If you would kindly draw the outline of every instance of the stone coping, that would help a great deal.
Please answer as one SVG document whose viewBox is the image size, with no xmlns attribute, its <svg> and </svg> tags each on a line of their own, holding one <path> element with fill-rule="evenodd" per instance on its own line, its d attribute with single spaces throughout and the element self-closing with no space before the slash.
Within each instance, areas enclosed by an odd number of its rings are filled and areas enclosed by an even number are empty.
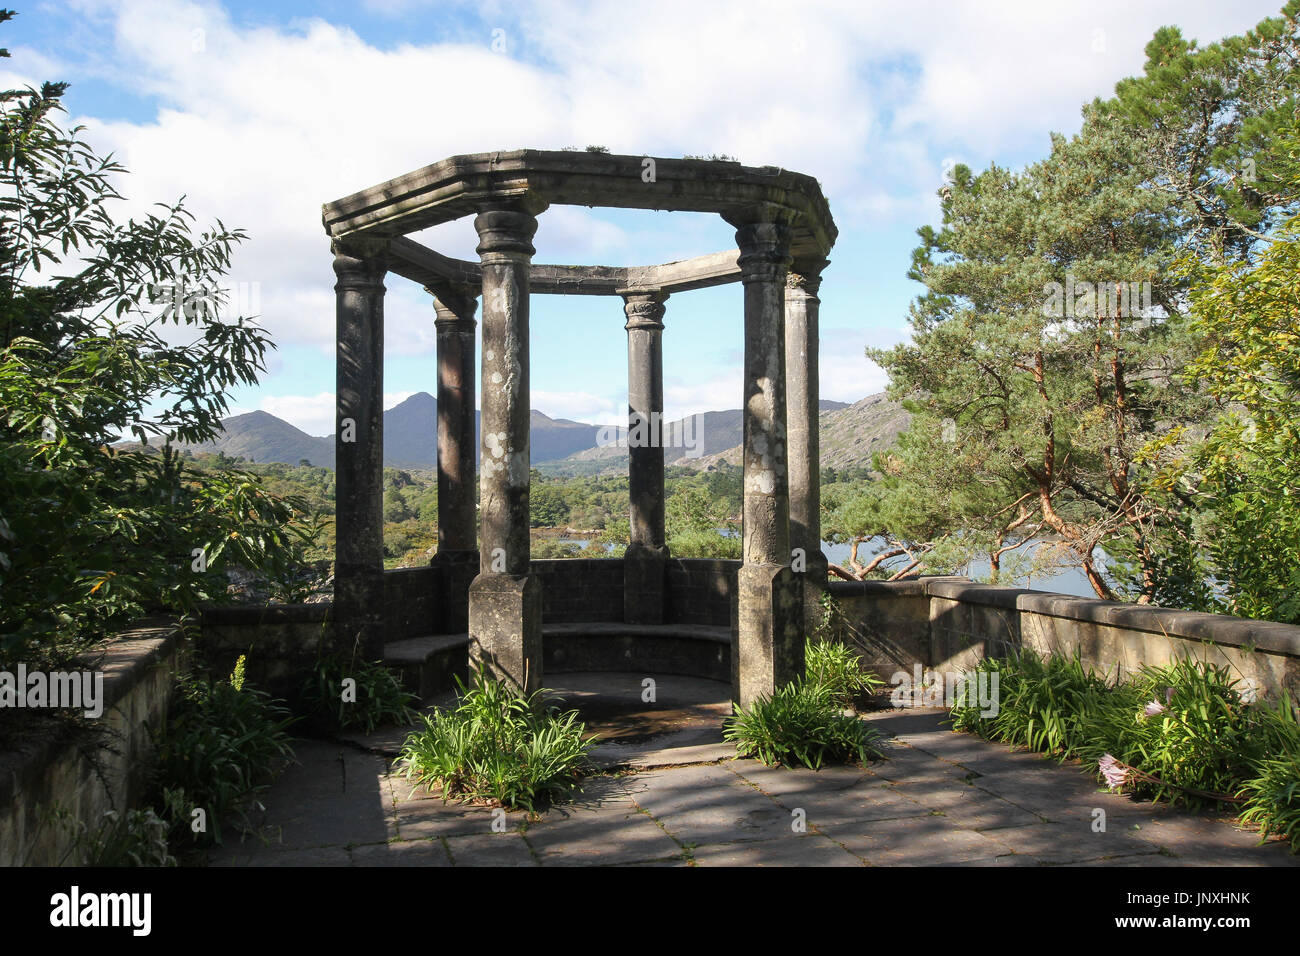
<svg viewBox="0 0 1300 956">
<path fill-rule="evenodd" d="M 227 605 L 207 605 L 201 608 L 204 624 L 263 625 L 310 623 L 324 623 L 331 618 L 332 601 L 307 604 Z"/>
<path fill-rule="evenodd" d="M 1300 657 L 1300 627 L 1278 623 L 1221 615 L 1090 599 L 1067 595 L 1028 591 L 1018 598 L 1017 607 L 1022 612 L 1088 622 L 1173 637 L 1267 651 Z"/>
<path fill-rule="evenodd" d="M 937 576 L 895 582 L 877 581 L 852 582 L 833 581 L 827 586 L 833 595 L 844 597 L 863 596 L 924 596 L 1090 623 L 1190 640 L 1254 649 L 1300 657 L 1300 627 L 1231 616 L 1101 600 L 1053 592 L 980 584 L 966 578 Z"/>
<path fill-rule="evenodd" d="M 652 625 L 615 622 L 544 623 L 542 630 L 543 638 L 586 636 L 601 637 L 608 636 L 648 638 L 661 637 L 709 641 L 730 646 L 734 641 L 734 636 L 728 626 L 688 624 L 666 624 Z"/>
<path fill-rule="evenodd" d="M 897 581 L 885 581 L 875 580 L 849 581 L 833 578 L 828 581 L 828 589 L 832 595 L 839 597 L 875 597 L 904 596 L 927 597 L 931 595 L 927 589 L 931 584 L 941 582 L 970 582 L 969 578 L 954 576 L 923 577 Z"/>
</svg>

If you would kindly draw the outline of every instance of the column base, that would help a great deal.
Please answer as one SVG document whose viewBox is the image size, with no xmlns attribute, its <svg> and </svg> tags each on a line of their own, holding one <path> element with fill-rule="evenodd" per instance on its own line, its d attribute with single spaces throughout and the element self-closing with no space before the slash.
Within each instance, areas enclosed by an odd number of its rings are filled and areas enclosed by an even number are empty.
<svg viewBox="0 0 1300 956">
<path fill-rule="evenodd" d="M 624 622 L 631 624 L 663 624 L 665 617 L 664 603 L 666 568 L 670 550 L 665 546 L 653 547 L 638 543 L 631 543 L 627 548 L 623 559 L 624 573 Z"/>
<path fill-rule="evenodd" d="M 453 634 L 467 633 L 469 628 L 469 589 L 480 568 L 480 558 L 478 550 L 439 550 L 430 561 L 430 566 L 438 570 L 435 597 L 435 613 L 436 633 Z"/>
<path fill-rule="evenodd" d="M 531 693 L 542 686 L 542 592 L 540 580 L 531 574 L 518 575 L 488 572 L 475 577 L 469 588 L 469 662 L 472 675 L 481 664 L 488 675 L 508 683 L 523 693 Z"/>
<path fill-rule="evenodd" d="M 733 698 L 742 707 L 748 707 L 759 697 L 769 695 L 777 688 L 802 677 L 804 673 L 803 593 L 796 575 L 785 565 L 746 564 L 739 568 L 737 586 L 737 637 L 733 655 Z"/>
</svg>

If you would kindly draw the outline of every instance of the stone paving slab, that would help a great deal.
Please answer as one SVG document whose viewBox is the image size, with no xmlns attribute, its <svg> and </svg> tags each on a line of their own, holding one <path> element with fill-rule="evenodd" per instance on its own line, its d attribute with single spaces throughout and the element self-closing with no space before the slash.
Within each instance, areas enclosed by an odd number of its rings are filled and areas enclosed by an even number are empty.
<svg viewBox="0 0 1300 956">
<path fill-rule="evenodd" d="M 1097 860 L 1154 852 L 1159 848 L 1134 837 L 1133 831 L 1111 828 L 1098 833 L 1085 823 L 1071 824 L 1048 822 L 1041 822 L 1028 825 L 1002 828 L 980 832 L 1000 843 L 1013 852 L 1031 857 L 1044 864 L 1061 864 Z"/>
<path fill-rule="evenodd" d="M 965 829 L 980 830 L 1028 825 L 1043 822 L 1042 818 L 1005 800 L 965 783 L 937 787 L 927 784 L 902 781 L 892 786 L 894 791 L 912 800 L 927 811 L 943 815 L 953 825 Z"/>
<path fill-rule="evenodd" d="M 643 782 L 634 777 L 595 778 L 585 782 L 583 791 L 573 803 L 551 808 L 526 824 L 524 831 L 525 839 L 542 865 L 620 865 L 658 861 L 686 861 L 682 845 L 672 838 L 656 820 L 637 806 L 633 796 L 647 791 Z"/>
<path fill-rule="evenodd" d="M 466 866 L 529 867 L 539 865 L 527 842 L 519 831 L 515 830 L 498 833 L 489 831 L 485 834 L 471 835 L 445 838 L 443 842 L 456 866 Z"/>
<path fill-rule="evenodd" d="M 940 814 L 891 820 L 884 824 L 873 821 L 824 826 L 819 829 L 850 852 L 872 865 L 883 866 L 934 866 L 989 859 L 1011 852 L 1007 846 L 980 832 L 956 828 Z"/>
<path fill-rule="evenodd" d="M 452 803 L 399 775 L 372 745 L 389 739 L 376 733 L 362 750 L 341 742 L 297 741 L 298 760 L 264 796 L 264 841 L 232 839 L 209 854 L 211 865 L 366 866 L 911 866 L 1103 866 L 1300 865 L 1279 840 L 1260 847 L 1257 833 L 1235 829 L 1228 820 L 1110 793 L 1077 767 L 945 729 L 943 711 L 879 712 L 866 718 L 887 736 L 881 746 L 890 758 L 864 768 L 835 766 L 818 771 L 765 766 L 754 760 L 725 758 L 714 749 L 665 748 L 663 765 L 589 777 L 572 802 L 536 814 L 493 812 L 490 808 Z M 1094 831 L 1098 810 L 1105 812 L 1105 832 Z"/>
<path fill-rule="evenodd" d="M 859 867 L 864 865 L 863 861 L 826 837 L 816 834 L 807 834 L 788 838 L 758 842 L 719 844 L 697 848 L 692 854 L 694 862 L 700 866 L 734 866 L 755 867 L 774 866 Z"/>
<path fill-rule="evenodd" d="M 401 842 L 368 845 L 353 847 L 350 852 L 353 866 L 397 867 L 426 866 L 449 867 L 452 862 L 445 845 L 439 840 L 414 839 Z"/>
</svg>

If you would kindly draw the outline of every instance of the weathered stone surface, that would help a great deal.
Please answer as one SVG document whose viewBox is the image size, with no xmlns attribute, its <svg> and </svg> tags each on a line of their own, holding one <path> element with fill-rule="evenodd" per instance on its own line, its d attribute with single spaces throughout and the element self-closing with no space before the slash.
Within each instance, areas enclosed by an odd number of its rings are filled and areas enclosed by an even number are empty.
<svg viewBox="0 0 1300 956">
<path fill-rule="evenodd" d="M 1119 857 L 1152 852 L 1152 845 L 1135 837 L 1136 832 L 1109 827 L 1103 832 L 1095 832 L 1089 824 L 1037 823 L 1036 824 L 983 831 L 984 835 L 997 840 L 1016 853 L 1031 856 L 1044 864 L 1061 864 Z"/>
<path fill-rule="evenodd" d="M 475 472 L 475 337 L 477 300 L 470 289 L 457 296 L 447 293 L 435 298 L 438 374 L 437 406 L 438 410 L 438 552 L 471 552 L 477 549 L 474 476 Z"/>
<path fill-rule="evenodd" d="M 371 244 L 366 249 L 336 247 L 334 265 L 336 275 L 336 497 L 337 503 L 334 620 L 338 647 L 358 648 L 372 660 L 382 652 L 383 567 L 382 518 L 383 306 L 385 267 L 381 247 Z"/>
<path fill-rule="evenodd" d="M 882 821 L 858 822 L 818 827 L 822 832 L 853 854 L 876 866 L 932 866 L 991 859 L 1010 852 L 1009 848 L 988 834 L 953 827 L 942 815 L 929 815 Z"/>
<path fill-rule="evenodd" d="M 733 668 L 737 699 L 741 706 L 749 706 L 756 699 L 802 676 L 804 671 L 804 639 L 802 627 L 802 596 L 795 576 L 788 565 L 745 563 L 738 572 L 738 636 Z"/>
<path fill-rule="evenodd" d="M 353 847 L 350 852 L 352 865 L 371 867 L 448 867 L 453 865 L 445 847 L 440 841 L 419 839 L 403 842 L 369 845 Z"/>
<path fill-rule="evenodd" d="M 698 866 L 740 866 L 753 867 L 776 866 L 785 867 L 794 866 L 841 867 L 864 866 L 863 861 L 833 841 L 817 834 L 805 834 L 792 838 L 743 843 L 703 846 L 693 852 L 693 858 Z"/>
<path fill-rule="evenodd" d="M 1073 770 L 1050 763 L 1014 766 L 994 781 L 1000 788 L 1022 777 L 1028 790 L 1057 790 L 1060 820 L 1022 823 L 1014 791 L 1000 797 L 952 776 L 953 765 L 927 752 L 894 742 L 910 773 L 891 783 L 874 771 L 901 763 L 873 764 L 871 770 L 834 766 L 818 771 L 769 768 L 751 760 L 725 760 L 716 765 L 669 766 L 651 772 L 589 777 L 572 803 L 550 808 L 534 818 L 518 811 L 506 815 L 506 832 L 494 832 L 492 809 L 451 804 L 389 771 L 381 758 L 327 743 L 301 742 L 300 759 L 264 797 L 270 838 L 276 824 L 284 826 L 287 842 L 235 842 L 210 854 L 213 865 L 447 865 L 680 865 L 836 865 L 1103 866 L 1298 865 L 1300 860 L 1277 841 L 1258 847 L 1255 833 L 1235 830 L 1229 820 L 1134 802 L 1115 794 L 1097 793 L 1080 802 Z M 962 740 L 964 759 L 976 748 L 1009 753 L 1003 746 L 972 738 Z M 935 716 L 922 712 L 901 726 L 924 728 Z M 1094 830 L 1094 807 L 1106 809 L 1106 831 Z M 940 771 L 927 774 L 926 762 Z"/>
<path fill-rule="evenodd" d="M 633 794 L 643 790 L 630 778 L 600 778 L 585 782 L 583 791 L 572 805 L 549 809 L 528 825 L 525 831 L 527 841 L 543 865 L 622 865 L 640 862 L 683 858 L 683 849 L 654 820 L 635 805 Z"/>
<path fill-rule="evenodd" d="M 429 630 L 449 634 L 468 633 L 468 619 L 469 589 L 480 568 L 481 556 L 477 550 L 457 551 L 441 549 L 431 559 L 430 565 L 437 574 L 434 592 L 439 612 Z"/>
<path fill-rule="evenodd" d="M 523 837 L 516 829 L 501 833 L 490 833 L 485 836 L 455 836 L 446 838 L 444 842 L 456 866 L 530 867 L 538 865 Z"/>
<path fill-rule="evenodd" d="M 530 693 L 542 686 L 543 666 L 541 616 L 541 585 L 532 575 L 523 574 L 480 573 L 470 587 L 469 665 L 472 674 L 482 664 L 488 674 Z"/>
<path fill-rule="evenodd" d="M 480 491 L 481 548 L 480 571 L 469 591 L 470 669 L 483 662 L 498 679 L 504 679 L 529 692 L 542 685 L 541 584 L 529 575 L 530 553 L 529 485 L 530 481 L 529 418 L 529 268 L 537 222 L 528 206 L 486 207 L 475 218 L 483 276 L 483 314 Z"/>
<path fill-rule="evenodd" d="M 398 237 L 474 213 L 486 202 L 520 201 L 523 196 L 540 204 L 568 204 L 720 213 L 729 219 L 758 204 L 778 204 L 793 217 L 792 248 L 799 255 L 826 255 L 838 234 L 815 178 L 772 167 L 748 167 L 739 164 L 645 156 L 523 149 L 454 156 L 325 205 L 322 213 L 326 232 L 334 238 L 356 235 Z M 646 177 L 648 159 L 653 164 L 654 178 Z"/>
<path fill-rule="evenodd" d="M 790 543 L 803 596 L 805 633 L 811 634 L 819 627 L 822 609 L 820 598 L 827 581 L 828 562 L 821 550 L 820 512 L 819 381 L 818 362 L 820 301 L 817 296 L 826 259 L 806 258 L 794 262 L 787 278 L 785 293 L 785 346 Z"/>
<path fill-rule="evenodd" d="M 895 784 L 893 788 L 897 793 L 913 800 L 928 812 L 941 813 L 958 827 L 975 830 L 992 830 L 997 828 L 1029 825 L 1044 822 L 1042 817 L 968 784 L 952 782 L 938 785 L 904 780 Z"/>
</svg>

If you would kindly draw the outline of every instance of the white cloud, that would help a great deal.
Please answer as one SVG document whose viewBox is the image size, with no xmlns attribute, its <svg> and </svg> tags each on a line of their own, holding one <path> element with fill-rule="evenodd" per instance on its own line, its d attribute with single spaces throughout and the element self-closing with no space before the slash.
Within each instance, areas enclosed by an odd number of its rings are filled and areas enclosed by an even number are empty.
<svg viewBox="0 0 1300 956">
<path fill-rule="evenodd" d="M 323 392 L 315 395 L 263 395 L 257 405 L 260 409 L 286 421 L 310 435 L 320 437 L 334 433 L 335 397 L 334 392 Z"/>
<path fill-rule="evenodd" d="M 85 21 L 107 25 L 112 48 L 86 53 L 82 69 L 159 100 L 158 114 L 147 123 L 79 117 L 99 151 L 111 151 L 133 172 L 125 187 L 136 208 L 185 195 L 201 223 L 216 217 L 246 229 L 252 238 L 236 251 L 233 279 L 259 283 L 262 321 L 277 342 L 333 352 L 334 308 L 328 243 L 320 224 L 321 203 L 453 154 L 527 145 L 548 148 L 602 144 L 619 153 L 732 153 L 747 163 L 782 165 L 819 177 L 841 226 L 841 244 L 873 223 L 933 219 L 944 156 L 961 158 L 977 167 L 1029 148 L 1045 150 L 1048 130 L 1076 127 L 1080 105 L 1142 67 L 1143 47 L 1156 27 L 1175 21 L 1203 40 L 1243 30 L 1276 11 L 1279 0 L 1246 0 L 1237 4 L 1159 0 L 1137 8 L 1128 0 L 1092 0 L 1069 7 L 1026 0 L 994 4 L 958 4 L 936 0 L 822 0 L 798 5 L 750 0 L 721 4 L 666 0 L 650 5 L 541 0 L 522 6 L 435 5 L 417 0 L 364 0 L 370 12 L 446 26 L 438 39 L 378 48 L 349 29 L 312 16 L 281 26 L 237 24 L 219 3 L 176 0 L 83 0 L 77 6 Z M 546 212 L 537 242 L 541 261 L 626 263 L 644 261 L 637 249 L 674 238 L 707 245 L 728 231 L 688 218 L 646 215 L 647 230 L 634 235 L 585 209 L 559 206 Z M 391 355 L 429 355 L 434 345 L 431 309 L 423 292 L 394 278 L 386 301 L 386 346 Z M 740 405 L 740 370 L 729 356 L 705 383 L 668 382 L 670 415 Z M 864 332 L 822 359 L 823 396 L 857 399 L 882 381 L 861 356 Z M 553 415 L 589 421 L 621 417 L 621 398 L 555 390 L 534 392 L 533 405 Z M 319 435 L 332 431 L 332 398 L 321 407 L 320 396 L 266 396 L 261 406 Z M 476 239 L 468 219 L 430 230 L 426 238 L 447 254 L 473 259 Z M 17 48 L 10 66 L 22 76 L 60 76 L 51 55 Z M 492 52 L 489 35 L 466 34 L 462 13 L 507 29 L 508 54 Z M 1095 30 L 1103 30 L 1104 50 L 1094 50 Z"/>
<path fill-rule="evenodd" d="M 530 395 L 530 407 L 543 412 L 553 419 L 564 419 L 593 424 L 609 424 L 626 420 L 626 398 L 619 399 L 582 391 L 550 391 L 533 389 Z"/>
</svg>

